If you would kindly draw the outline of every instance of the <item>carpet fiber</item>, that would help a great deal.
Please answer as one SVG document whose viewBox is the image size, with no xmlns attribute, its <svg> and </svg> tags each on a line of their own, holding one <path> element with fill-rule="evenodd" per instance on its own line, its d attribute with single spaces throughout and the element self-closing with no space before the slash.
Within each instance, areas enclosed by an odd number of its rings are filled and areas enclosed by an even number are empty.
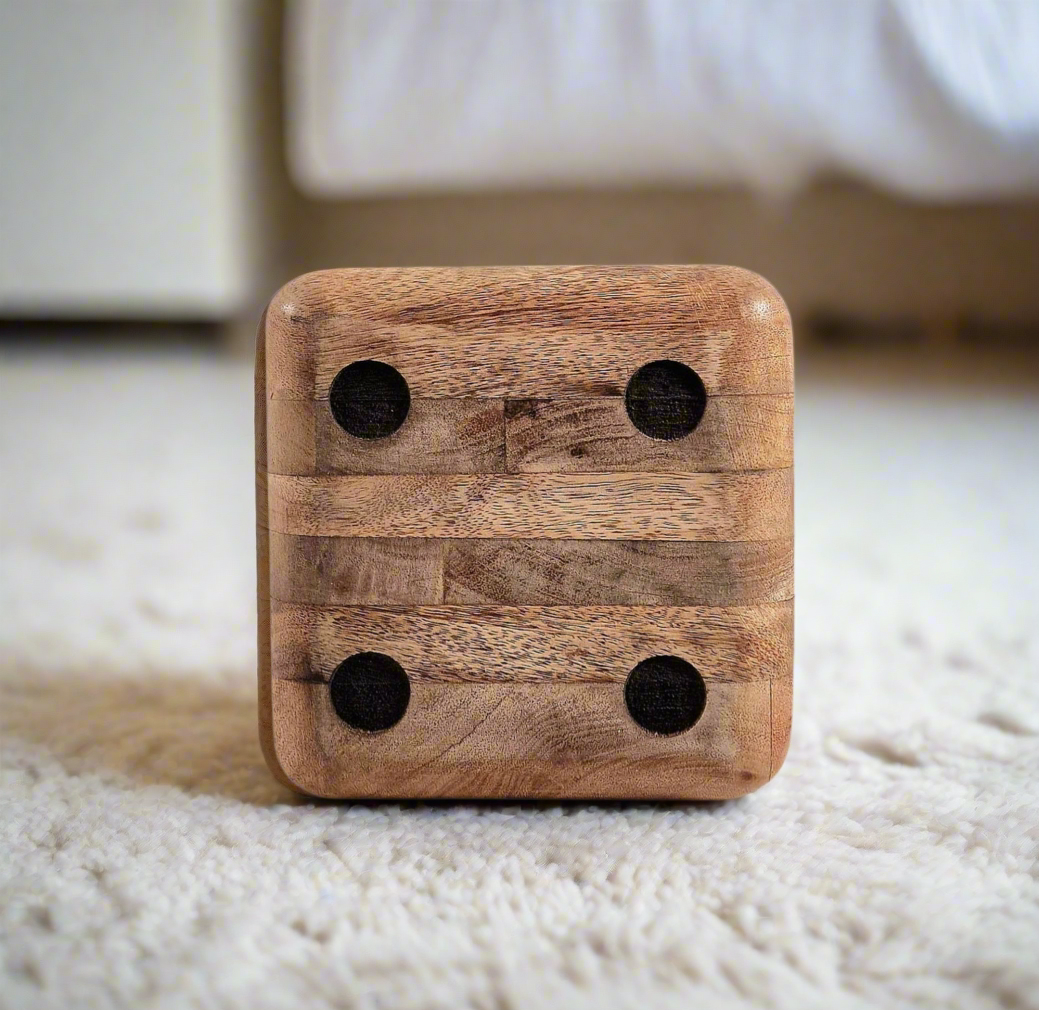
<svg viewBox="0 0 1039 1010">
<path fill-rule="evenodd" d="M 968 381 L 920 385 L 802 370 L 798 407 L 796 706 L 792 751 L 777 780 L 743 801 L 712 805 L 322 804 L 295 798 L 272 780 L 261 760 L 255 730 L 251 381 L 248 367 L 195 354 L 6 355 L 1 403 L 2 527 L 3 764 L 0 821 L 0 1005 L 9 1007 L 450 1008 L 906 1007 L 1039 1007 L 1039 401 L 1033 388 L 993 389 Z"/>
</svg>

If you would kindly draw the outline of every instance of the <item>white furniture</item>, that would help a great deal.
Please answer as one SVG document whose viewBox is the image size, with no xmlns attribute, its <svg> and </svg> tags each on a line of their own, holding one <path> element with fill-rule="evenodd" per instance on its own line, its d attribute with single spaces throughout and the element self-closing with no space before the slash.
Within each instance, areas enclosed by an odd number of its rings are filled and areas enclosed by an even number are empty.
<svg viewBox="0 0 1039 1010">
<path fill-rule="evenodd" d="M 249 305 L 266 252 L 267 217 L 257 211 L 264 182 L 255 61 L 276 59 L 276 52 L 263 52 L 256 46 L 269 5 L 217 0 L 178 0 L 174 3 L 142 3 L 137 0 L 93 0 L 88 4 L 54 0 L 2 0 L 0 43 L 0 315 L 23 316 L 229 318 Z"/>
</svg>

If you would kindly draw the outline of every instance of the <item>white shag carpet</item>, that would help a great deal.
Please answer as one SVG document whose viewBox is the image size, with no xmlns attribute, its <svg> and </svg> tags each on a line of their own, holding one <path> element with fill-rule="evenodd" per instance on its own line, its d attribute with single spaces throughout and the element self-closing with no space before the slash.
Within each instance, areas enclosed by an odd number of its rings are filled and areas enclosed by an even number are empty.
<svg viewBox="0 0 1039 1010">
<path fill-rule="evenodd" d="M 251 380 L 248 367 L 195 354 L 7 355 L 2 372 L 2 812 L 0 816 L 0 1004 L 6 1007 L 463 1008 L 905 1007 L 1039 1007 L 1039 400 L 1034 391 L 843 380 L 802 368 L 797 421 L 797 637 L 795 726 L 789 761 L 774 783 L 740 802 L 710 805 L 333 805 L 300 801 L 272 781 L 261 760 L 255 730 Z"/>
</svg>

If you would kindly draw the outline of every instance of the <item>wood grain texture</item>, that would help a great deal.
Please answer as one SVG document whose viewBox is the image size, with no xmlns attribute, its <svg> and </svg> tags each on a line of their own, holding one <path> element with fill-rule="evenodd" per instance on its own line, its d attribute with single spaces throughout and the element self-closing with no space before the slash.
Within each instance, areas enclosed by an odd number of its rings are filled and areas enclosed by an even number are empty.
<svg viewBox="0 0 1039 1010">
<path fill-rule="evenodd" d="M 725 606 L 786 600 L 793 596 L 793 555 L 791 538 L 769 541 L 715 542 L 631 541 L 520 539 L 349 538 L 299 536 L 270 532 L 271 597 L 277 601 L 313 604 L 449 604 Z"/>
<path fill-rule="evenodd" d="M 275 745 L 280 766 L 300 790 L 317 796 L 355 798 L 454 798 L 633 799 L 657 800 L 726 799 L 745 794 L 768 780 L 771 771 L 770 682 L 709 683 L 705 714 L 690 731 L 672 736 L 657 736 L 639 727 L 626 712 L 622 684 L 557 684 L 550 688 L 530 684 L 416 682 L 405 718 L 388 731 L 373 734 L 353 729 L 334 716 L 326 684 L 276 680 L 273 686 L 275 708 L 280 716 L 275 728 Z"/>
<path fill-rule="evenodd" d="M 789 315 L 773 288 L 755 274 L 724 267 L 553 267 L 328 271 L 297 278 L 275 296 L 261 322 L 256 363 L 257 570 L 259 721 L 264 756 L 281 782 L 314 796 L 367 798 L 722 799 L 746 793 L 774 776 L 788 748 L 792 705 L 792 344 Z M 636 368 L 663 357 L 686 363 L 700 374 L 709 396 L 702 421 L 687 437 L 664 443 L 637 432 L 624 411 L 623 390 Z M 659 737 L 636 724 L 624 704 L 624 680 L 637 662 L 654 654 L 680 655 L 698 667 L 708 687 L 705 715 L 687 732 Z M 330 383 L 345 365 L 370 357 L 393 365 L 408 381 L 412 405 L 402 428 L 382 440 L 355 439 L 334 424 L 327 400 Z M 406 668 L 412 697 L 401 723 L 379 733 L 354 730 L 333 711 L 328 680 L 342 658 L 369 649 L 388 653 Z"/>
<path fill-rule="evenodd" d="M 289 777 L 280 764 L 275 739 L 275 724 L 283 718 L 283 714 L 274 712 L 271 667 L 272 629 L 271 631 L 269 538 L 266 527 L 266 420 L 265 311 L 261 317 L 257 335 L 254 380 L 254 419 L 257 475 L 256 516 L 257 612 L 257 650 L 258 732 L 261 751 L 268 768 L 277 780 L 292 789 L 301 789 Z M 263 480 L 263 495 L 260 494 L 260 476 Z"/>
<path fill-rule="evenodd" d="M 792 729 L 793 699 L 792 654 L 791 667 L 785 674 L 774 676 L 771 682 L 770 707 L 771 742 L 771 754 L 769 778 L 773 778 L 782 766 L 788 753 Z"/>
<path fill-rule="evenodd" d="M 282 533 L 353 537 L 424 537 L 715 540 L 728 541 L 774 539 L 788 534 L 792 523 L 792 470 L 776 470 L 733 474 L 574 474 L 367 476 L 302 477 L 274 475 L 269 476 L 269 528 Z"/>
<path fill-rule="evenodd" d="M 787 309 L 773 287 L 757 275 L 737 268 L 705 266 L 462 268 L 329 270 L 305 275 L 287 284 L 271 301 L 266 325 L 268 398 L 315 399 L 325 397 L 337 372 L 354 360 L 374 358 L 396 367 L 406 378 L 413 397 L 488 397 L 533 398 L 620 396 L 633 371 L 650 360 L 668 358 L 682 361 L 700 373 L 709 394 L 793 392 L 791 327 Z"/>
<path fill-rule="evenodd" d="M 365 606 L 320 608 L 278 603 L 272 607 L 272 674 L 277 679 L 328 680 L 338 663 L 356 652 L 385 652 L 403 666 L 412 681 L 536 683 L 622 683 L 638 661 L 659 654 L 676 654 L 693 664 L 707 680 L 740 682 L 767 679 L 788 672 L 792 646 L 792 604 L 788 602 L 741 607 L 548 607 L 452 606 L 410 607 Z"/>
<path fill-rule="evenodd" d="M 506 452 L 508 472 L 700 472 L 758 470 L 790 467 L 793 460 L 793 396 L 709 396 L 704 416 L 695 430 L 687 436 L 670 441 L 650 438 L 638 431 L 627 417 L 623 397 L 603 397 L 579 400 L 508 400 L 505 411 Z"/>
<path fill-rule="evenodd" d="M 269 509 L 270 497 L 269 478 L 266 472 L 257 469 L 255 476 L 255 511 L 257 527 L 266 529 L 269 525 Z"/>
<path fill-rule="evenodd" d="M 378 439 L 363 439 L 348 435 L 334 420 L 327 400 L 271 400 L 268 406 L 268 441 L 271 446 L 269 468 L 272 473 L 292 475 L 341 474 L 409 474 L 500 473 L 505 471 L 504 400 L 460 398 L 456 399 L 413 399 L 405 424 L 390 436 Z"/>
<path fill-rule="evenodd" d="M 793 396 L 711 396 L 701 424 L 687 437 L 671 441 L 651 439 L 634 428 L 626 413 L 622 397 L 606 397 L 578 400 L 490 400 L 469 398 L 413 401 L 407 420 L 399 431 L 384 439 L 368 440 L 351 437 L 334 422 L 327 400 L 271 400 L 268 409 L 269 472 L 290 475 L 353 474 L 432 474 L 526 472 L 717 472 L 785 468 L 793 463 Z"/>
<path fill-rule="evenodd" d="M 423 538 L 350 538 L 295 536 L 271 532 L 271 595 L 273 600 L 309 604 L 438 604 L 444 600 L 444 552 L 449 541 Z"/>
<path fill-rule="evenodd" d="M 787 600 L 793 596 L 793 554 L 791 538 L 767 541 L 711 542 L 572 540 L 449 540 L 444 561 L 444 601 L 451 604 L 576 605 L 684 606 L 689 605 L 729 606 Z"/>
</svg>

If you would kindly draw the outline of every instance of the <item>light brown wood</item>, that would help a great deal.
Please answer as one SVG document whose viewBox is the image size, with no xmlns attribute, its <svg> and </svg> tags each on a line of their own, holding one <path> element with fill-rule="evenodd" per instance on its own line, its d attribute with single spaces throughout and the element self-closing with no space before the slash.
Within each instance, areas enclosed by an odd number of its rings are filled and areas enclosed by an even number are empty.
<svg viewBox="0 0 1039 1010">
<path fill-rule="evenodd" d="M 289 283 L 272 299 L 266 330 L 269 398 L 316 399 L 325 397 L 336 374 L 348 362 L 372 357 L 394 366 L 405 376 L 413 397 L 481 397 L 542 398 L 622 395 L 628 377 L 645 362 L 663 358 L 687 361 L 700 374 L 710 394 L 793 392 L 791 328 L 786 306 L 770 284 L 750 272 L 728 267 L 593 266 L 589 267 L 438 268 L 333 270 L 307 274 Z"/>
<path fill-rule="evenodd" d="M 770 708 L 771 742 L 771 754 L 769 780 L 775 775 L 783 764 L 789 749 L 792 725 L 793 707 L 793 679 L 789 661 L 786 670 L 781 674 L 774 676 L 771 681 Z"/>
<path fill-rule="evenodd" d="M 327 797 L 724 799 L 748 792 L 776 774 L 788 747 L 792 700 L 792 346 L 789 315 L 772 286 L 746 271 L 721 267 L 559 267 L 328 271 L 296 279 L 276 294 L 259 328 L 256 388 L 257 548 L 259 722 L 264 754 L 276 777 L 296 790 Z M 704 418 L 690 435 L 666 443 L 636 432 L 623 405 L 624 388 L 636 368 L 665 357 L 696 369 L 709 393 Z M 357 439 L 337 428 L 327 401 L 331 381 L 343 366 L 372 357 L 398 368 L 408 382 L 412 406 L 403 427 L 385 439 Z M 624 684 L 632 666 L 652 655 L 678 655 L 697 666 L 707 687 L 707 708 L 693 727 L 667 737 L 644 730 L 627 710 Z M 333 710 L 328 680 L 341 659 L 365 649 L 388 653 L 407 670 L 412 696 L 399 723 L 378 733 L 354 729 Z"/>
<path fill-rule="evenodd" d="M 269 525 L 269 505 L 270 499 L 269 478 L 267 473 L 258 470 L 255 476 L 255 510 L 257 526 L 266 529 Z"/>
<path fill-rule="evenodd" d="M 787 600 L 793 597 L 792 543 L 789 537 L 778 540 L 730 542 L 697 541 L 691 542 L 639 540 L 449 540 L 444 561 L 444 602 L 458 604 L 498 603 L 507 604 L 674 606 L 691 605 L 729 606 Z"/>
<path fill-rule="evenodd" d="M 269 480 L 269 528 L 282 533 L 355 537 L 425 537 L 710 540 L 772 540 L 789 533 L 792 507 L 792 471 L 786 469 L 732 474 L 614 474 L 432 475 L 299 477 L 270 474 Z"/>
<path fill-rule="evenodd" d="M 707 681 L 753 681 L 782 675 L 792 642 L 792 604 L 786 602 L 745 607 L 469 607 L 465 606 L 395 607 L 309 607 L 278 603 L 273 606 L 272 675 L 277 679 L 328 680 L 341 661 L 354 653 L 370 651 L 389 653 L 403 666 L 412 682 L 427 680 L 447 682 L 478 681 L 521 683 L 622 682 L 640 660 L 659 654 L 677 655 L 693 664 Z"/>
<path fill-rule="evenodd" d="M 671 441 L 648 438 L 631 425 L 622 397 L 603 397 L 580 400 L 508 400 L 505 412 L 507 468 L 510 472 L 702 472 L 756 470 L 790 467 L 793 460 L 793 396 L 786 395 L 709 397 L 702 420 L 690 435 Z"/>
<path fill-rule="evenodd" d="M 788 468 L 793 458 L 793 397 L 788 395 L 709 397 L 703 419 L 690 435 L 670 442 L 648 438 L 637 430 L 627 416 L 622 397 L 548 400 L 453 399 L 413 400 L 403 428 L 385 439 L 369 440 L 349 436 L 334 422 L 327 400 L 272 400 L 268 405 L 269 472 L 287 475 L 358 474 L 464 474 L 516 472 L 710 472 Z"/>
<path fill-rule="evenodd" d="M 266 309 L 261 317 L 256 342 L 254 384 L 254 418 L 257 476 L 256 513 L 257 607 L 257 668 L 259 741 L 266 764 L 276 779 L 291 789 L 306 789 L 292 780 L 282 766 L 275 739 L 275 716 L 273 708 L 273 688 L 271 672 L 271 642 L 269 537 L 266 528 L 266 402 L 265 331 Z M 261 478 L 264 494 L 260 494 Z"/>
<path fill-rule="evenodd" d="M 349 538 L 288 535 L 271 531 L 271 596 L 275 601 L 308 604 L 436 604 L 444 601 L 444 554 L 449 541 L 425 538 Z"/>
<path fill-rule="evenodd" d="M 274 704 L 281 717 L 275 725 L 275 746 L 286 773 L 299 789 L 317 796 L 371 798 L 505 798 L 672 799 L 679 797 L 726 799 L 745 794 L 768 780 L 771 767 L 770 682 L 710 683 L 704 716 L 689 732 L 672 736 L 654 735 L 636 725 L 626 711 L 621 684 L 563 683 L 551 686 L 522 684 L 416 682 L 406 716 L 390 730 L 375 734 L 354 730 L 335 716 L 324 684 L 274 680 Z"/>
<path fill-rule="evenodd" d="M 353 538 L 291 535 L 264 531 L 271 541 L 271 598 L 280 601 L 322 605 L 389 604 L 633 605 L 734 605 L 787 600 L 793 596 L 792 544 L 789 537 L 774 541 L 709 542 L 519 539 Z"/>
<path fill-rule="evenodd" d="M 500 473 L 505 471 L 504 400 L 463 398 L 455 399 L 413 399 L 404 426 L 387 438 L 370 440 L 354 437 L 343 431 L 334 420 L 327 400 L 271 400 L 268 406 L 268 439 L 272 447 L 269 472 L 290 475 L 338 474 L 409 474 Z"/>
</svg>

